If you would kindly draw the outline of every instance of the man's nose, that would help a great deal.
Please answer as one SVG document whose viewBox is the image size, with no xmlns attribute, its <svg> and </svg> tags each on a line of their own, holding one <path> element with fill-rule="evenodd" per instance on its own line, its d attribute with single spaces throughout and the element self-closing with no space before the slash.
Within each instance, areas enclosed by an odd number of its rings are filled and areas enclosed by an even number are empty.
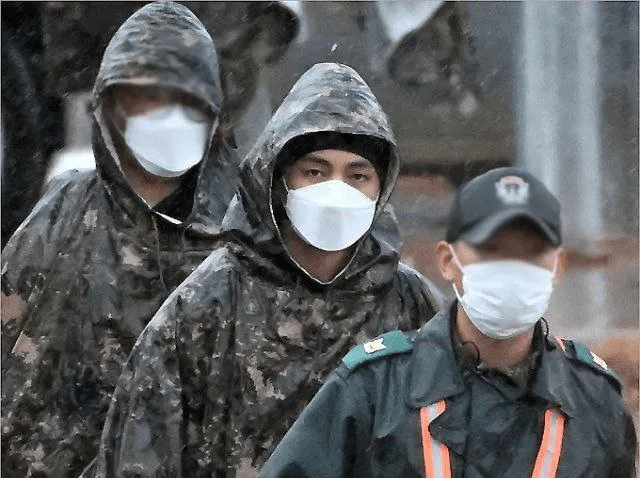
<svg viewBox="0 0 640 478">
<path fill-rule="evenodd" d="M 330 177 L 329 179 L 332 180 L 338 180 L 346 183 L 348 182 L 348 178 L 347 177 L 344 173 L 338 172 L 333 172 Z"/>
</svg>

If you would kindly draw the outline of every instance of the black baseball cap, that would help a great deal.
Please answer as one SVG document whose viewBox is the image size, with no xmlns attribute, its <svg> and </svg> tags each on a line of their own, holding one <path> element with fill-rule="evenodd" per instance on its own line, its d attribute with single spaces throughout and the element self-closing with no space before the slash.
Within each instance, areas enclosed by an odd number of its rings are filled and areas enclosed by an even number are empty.
<svg viewBox="0 0 640 478">
<path fill-rule="evenodd" d="M 491 170 L 475 178 L 461 187 L 456 195 L 450 212 L 446 235 L 446 240 L 451 243 L 460 240 L 473 245 L 482 244 L 494 235 L 504 225 L 516 219 L 526 219 L 538 227 L 554 248 L 561 244 L 560 203 L 539 179 L 521 168 L 508 167 Z"/>
</svg>

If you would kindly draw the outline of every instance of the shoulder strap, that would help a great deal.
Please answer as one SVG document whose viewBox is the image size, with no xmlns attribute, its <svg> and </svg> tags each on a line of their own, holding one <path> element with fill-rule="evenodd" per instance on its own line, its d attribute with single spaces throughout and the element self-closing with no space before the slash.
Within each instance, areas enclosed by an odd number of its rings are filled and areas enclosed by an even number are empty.
<svg viewBox="0 0 640 478">
<path fill-rule="evenodd" d="M 379 336 L 368 342 L 354 348 L 342 359 L 342 363 L 351 371 L 363 364 L 378 359 L 382 357 L 405 353 L 412 350 L 413 346 L 404 333 L 400 331 L 393 331 Z"/>
<path fill-rule="evenodd" d="M 613 370 L 609 368 L 605 361 L 583 344 L 569 340 L 556 337 L 556 339 L 560 347 L 569 358 L 579 362 L 585 364 L 598 373 L 606 376 L 609 380 L 616 388 L 620 392 L 622 388 L 621 381 L 617 374 Z"/>
</svg>

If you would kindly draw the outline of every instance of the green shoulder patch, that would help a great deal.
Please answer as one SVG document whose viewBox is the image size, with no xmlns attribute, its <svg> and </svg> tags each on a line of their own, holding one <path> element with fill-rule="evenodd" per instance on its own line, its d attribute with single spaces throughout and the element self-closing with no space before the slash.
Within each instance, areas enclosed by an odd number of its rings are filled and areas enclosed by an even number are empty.
<svg viewBox="0 0 640 478">
<path fill-rule="evenodd" d="M 349 353 L 342 359 L 343 364 L 351 371 L 364 363 L 384 357 L 404 353 L 409 351 L 414 347 L 402 331 L 393 331 L 384 334 L 368 342 L 351 349 Z"/>
<path fill-rule="evenodd" d="M 614 381 L 617 388 L 621 390 L 621 381 L 617 374 L 608 366 L 604 360 L 584 345 L 570 340 L 561 339 L 565 346 L 565 353 L 571 357 L 589 366 L 596 371 L 607 376 Z"/>
</svg>

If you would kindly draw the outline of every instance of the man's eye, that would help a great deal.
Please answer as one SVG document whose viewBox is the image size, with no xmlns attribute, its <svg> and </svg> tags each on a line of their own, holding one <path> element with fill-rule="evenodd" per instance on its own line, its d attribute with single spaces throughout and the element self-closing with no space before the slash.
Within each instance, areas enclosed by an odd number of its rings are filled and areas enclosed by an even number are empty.
<svg viewBox="0 0 640 478">
<path fill-rule="evenodd" d="M 359 181 L 366 181 L 369 179 L 368 175 L 360 173 L 356 173 L 352 176 L 354 180 Z"/>
<path fill-rule="evenodd" d="M 316 177 L 320 176 L 322 173 L 320 170 L 316 169 L 307 169 L 305 173 L 307 176 Z"/>
</svg>

